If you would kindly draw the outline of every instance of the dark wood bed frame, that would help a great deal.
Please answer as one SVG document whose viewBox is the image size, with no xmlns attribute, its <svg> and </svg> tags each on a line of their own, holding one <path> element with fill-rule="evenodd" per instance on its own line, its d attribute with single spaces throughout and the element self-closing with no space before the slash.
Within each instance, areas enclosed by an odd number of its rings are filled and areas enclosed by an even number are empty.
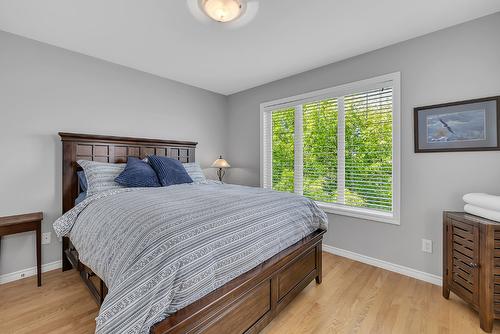
<svg viewBox="0 0 500 334">
<path fill-rule="evenodd" d="M 151 329 L 151 333 L 258 333 L 303 289 L 314 279 L 320 284 L 322 275 L 322 238 L 325 231 L 317 230 L 290 247 L 282 251 L 253 269 L 241 275 L 202 298 L 156 324 Z M 59 133 L 63 144 L 62 188 L 63 192 L 63 213 L 74 207 L 74 201 L 80 192 L 76 173 L 78 168 L 76 161 L 80 159 L 114 163 L 124 163 L 129 156 L 141 158 L 153 154 L 175 158 L 183 162 L 195 162 L 196 142 L 121 137 L 66 133 Z M 78 252 L 67 237 L 62 238 L 62 271 L 74 268 L 78 270 L 82 279 L 100 306 L 107 292 L 106 284 L 86 266 L 78 260 Z"/>
</svg>

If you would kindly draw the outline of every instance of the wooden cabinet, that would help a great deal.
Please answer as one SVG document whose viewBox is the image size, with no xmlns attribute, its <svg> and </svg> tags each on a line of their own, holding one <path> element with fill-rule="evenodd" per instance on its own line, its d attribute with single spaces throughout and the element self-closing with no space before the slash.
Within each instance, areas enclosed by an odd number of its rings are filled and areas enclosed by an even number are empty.
<svg viewBox="0 0 500 334">
<path fill-rule="evenodd" d="M 454 293 L 468 303 L 479 312 L 481 329 L 491 333 L 494 319 L 500 319 L 500 223 L 462 212 L 444 212 L 443 219 L 443 296 L 448 299 L 450 291 Z"/>
<path fill-rule="evenodd" d="M 449 244 L 447 248 L 450 252 L 447 258 L 447 272 L 450 289 L 466 301 L 476 306 L 479 306 L 479 228 L 477 226 L 462 222 L 456 219 L 450 218 L 450 222 L 446 231 Z"/>
</svg>

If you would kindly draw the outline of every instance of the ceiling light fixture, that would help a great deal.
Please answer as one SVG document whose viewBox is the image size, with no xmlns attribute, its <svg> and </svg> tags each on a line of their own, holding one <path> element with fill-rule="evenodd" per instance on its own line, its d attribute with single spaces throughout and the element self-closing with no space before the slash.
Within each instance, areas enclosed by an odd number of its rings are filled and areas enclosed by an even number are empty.
<svg viewBox="0 0 500 334">
<path fill-rule="evenodd" d="M 245 0 L 201 0 L 200 4 L 204 12 L 212 19 L 216 21 L 224 23 L 232 21 L 236 19 L 242 15 L 246 7 L 244 1 Z"/>
<path fill-rule="evenodd" d="M 215 29 L 237 29 L 245 26 L 254 20 L 259 10 L 259 4 L 260 0 L 186 0 L 187 7 L 196 20 L 203 24 L 210 26 Z"/>
</svg>

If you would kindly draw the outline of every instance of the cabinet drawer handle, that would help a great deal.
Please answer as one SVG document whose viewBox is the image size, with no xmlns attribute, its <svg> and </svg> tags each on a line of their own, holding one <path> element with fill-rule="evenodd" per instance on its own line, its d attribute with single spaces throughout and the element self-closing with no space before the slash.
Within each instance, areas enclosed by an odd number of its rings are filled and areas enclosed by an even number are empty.
<svg viewBox="0 0 500 334">
<path fill-rule="evenodd" d="M 472 261 L 469 265 L 473 268 L 479 268 L 480 265 L 476 263 L 472 263 Z"/>
</svg>

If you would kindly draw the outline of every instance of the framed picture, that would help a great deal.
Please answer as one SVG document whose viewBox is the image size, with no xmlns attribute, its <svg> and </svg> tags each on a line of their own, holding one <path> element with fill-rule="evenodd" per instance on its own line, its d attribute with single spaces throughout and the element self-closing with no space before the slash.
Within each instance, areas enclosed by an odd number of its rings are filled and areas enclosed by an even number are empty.
<svg viewBox="0 0 500 334">
<path fill-rule="evenodd" d="M 500 150 L 500 96 L 491 97 L 436 105 L 414 108 L 414 123 L 415 153 L 434 152 L 475 151 Z"/>
</svg>

